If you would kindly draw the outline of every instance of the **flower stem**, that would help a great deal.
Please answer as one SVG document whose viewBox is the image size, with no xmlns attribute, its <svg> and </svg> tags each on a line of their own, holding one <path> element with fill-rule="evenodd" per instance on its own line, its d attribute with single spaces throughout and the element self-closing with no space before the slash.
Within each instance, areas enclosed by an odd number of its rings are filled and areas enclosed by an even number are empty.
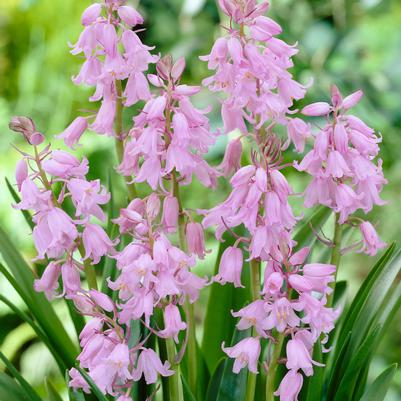
<svg viewBox="0 0 401 401">
<path fill-rule="evenodd" d="M 252 295 L 252 300 L 258 300 L 260 293 L 260 274 L 261 262 L 257 259 L 250 260 L 251 291 Z M 246 401 L 254 401 L 255 395 L 257 376 L 258 375 L 252 372 L 249 372 L 248 375 L 246 395 Z M 253 336 L 257 335 L 255 328 L 252 328 L 252 334 Z"/>
<path fill-rule="evenodd" d="M 335 280 L 332 285 L 333 291 L 328 297 L 327 303 L 327 307 L 331 307 L 333 303 L 333 299 L 335 290 L 337 276 L 341 259 L 341 255 L 342 233 L 342 226 L 339 222 L 340 215 L 336 213 L 335 218 L 335 224 L 334 231 L 333 246 L 330 263 L 336 266 Z"/>
<path fill-rule="evenodd" d="M 274 401 L 275 383 L 276 375 L 278 364 L 278 360 L 280 356 L 284 340 L 284 335 L 280 334 L 278 338 L 277 342 L 274 346 L 274 350 L 268 369 L 266 385 L 266 401 Z"/>
<path fill-rule="evenodd" d="M 195 315 L 194 305 L 190 303 L 188 299 L 186 299 L 184 307 L 187 321 L 188 339 L 188 364 L 189 386 L 194 397 L 196 397 L 197 391 L 197 347 L 196 338 Z M 179 204 L 179 223 L 178 227 L 180 247 L 183 251 L 186 251 L 185 222 L 179 188 L 175 170 L 172 172 L 173 184 L 173 192 Z"/>
<path fill-rule="evenodd" d="M 83 261 L 85 274 L 87 279 L 88 287 L 90 289 L 98 290 L 98 288 L 95 269 L 94 268 L 91 263 L 89 259 L 86 259 Z M 85 254 L 85 250 L 82 244 L 78 247 L 79 252 L 82 258 L 83 258 Z"/>
<path fill-rule="evenodd" d="M 116 142 L 115 142 L 117 157 L 119 164 L 122 162 L 124 154 L 124 138 L 122 137 L 123 131 L 123 110 L 122 89 L 122 85 L 120 80 L 116 80 L 116 86 L 117 96 L 116 107 L 115 126 Z M 137 198 L 137 193 L 135 185 L 131 181 L 131 177 L 124 177 L 128 193 L 128 196 L 130 200 Z"/>
<path fill-rule="evenodd" d="M 172 369 L 176 369 L 176 371 L 173 375 L 169 377 L 168 385 L 170 398 L 170 401 L 178 401 L 182 398 L 180 397 L 179 374 L 179 369 L 175 365 L 175 360 L 174 362 L 175 354 L 175 347 L 173 338 L 166 338 L 166 346 L 168 358 Z"/>
</svg>

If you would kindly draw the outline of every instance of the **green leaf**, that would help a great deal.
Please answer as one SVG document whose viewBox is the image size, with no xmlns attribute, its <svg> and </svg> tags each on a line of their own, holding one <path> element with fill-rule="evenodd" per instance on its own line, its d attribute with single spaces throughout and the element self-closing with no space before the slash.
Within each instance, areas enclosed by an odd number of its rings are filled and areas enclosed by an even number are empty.
<svg viewBox="0 0 401 401">
<path fill-rule="evenodd" d="M 62 397 L 59 395 L 53 384 L 50 380 L 50 379 L 46 377 L 45 380 L 46 389 L 49 397 L 49 401 L 63 401 Z"/>
<path fill-rule="evenodd" d="M 394 251 L 394 246 L 391 246 L 374 267 L 363 284 L 348 312 L 343 321 L 336 347 L 336 351 L 333 357 L 333 370 L 330 387 L 332 394 L 339 385 L 339 381 L 344 377 L 345 373 L 352 363 L 352 358 L 365 340 L 370 337 L 373 329 L 378 326 L 384 327 L 388 325 L 401 303 L 401 291 L 394 291 L 393 285 L 401 268 L 401 252 L 399 251 L 390 259 Z M 340 349 L 346 330 L 351 332 L 348 349 L 346 353 L 340 357 L 337 351 Z M 360 372 L 355 373 L 363 385 L 366 377 Z M 379 341 L 373 345 L 377 348 Z M 383 337 L 380 332 L 379 338 Z"/>
<path fill-rule="evenodd" d="M 26 395 L 30 401 L 42 401 L 41 399 L 35 391 L 30 385 L 22 376 L 9 360 L 5 357 L 3 353 L 0 351 L 0 358 L 3 362 L 6 367 L 20 385 L 21 389 Z"/>
<path fill-rule="evenodd" d="M 233 285 L 229 284 L 223 286 L 215 282 L 211 286 L 204 323 L 204 333 L 201 348 L 205 361 L 210 372 L 214 372 L 218 363 L 224 355 L 221 346 L 222 342 L 230 343 L 232 338 L 235 325 L 235 320 L 230 311 L 240 309 L 250 297 L 247 289 L 236 289 Z M 222 254 L 230 246 L 236 241 L 227 232 L 224 238 L 224 242 L 220 244 L 218 255 L 216 260 L 214 274 L 217 274 Z M 243 283 L 245 286 L 248 279 L 249 281 L 249 267 L 244 264 L 243 273 Z"/>
<path fill-rule="evenodd" d="M 37 293 L 33 288 L 34 276 L 32 271 L 10 240 L 5 232 L 0 227 L 0 251 L 11 273 L 2 270 L 3 273 L 17 291 L 28 307 L 38 324 L 46 334 L 52 344 L 54 349 L 58 352 L 60 358 L 64 363 L 66 368 L 74 366 L 77 351 L 61 322 L 50 303 L 41 293 Z"/>
<path fill-rule="evenodd" d="M 183 395 L 184 401 L 196 401 L 196 400 L 190 389 L 188 384 L 184 376 L 184 375 L 181 374 L 182 385 L 183 389 Z"/>
<path fill-rule="evenodd" d="M 83 315 L 78 312 L 73 302 L 74 301 L 68 300 L 70 299 L 65 299 L 66 304 L 72 321 L 78 338 L 86 323 L 85 324 L 85 319 Z"/>
<path fill-rule="evenodd" d="M 324 380 L 324 376 L 325 372 L 324 371 L 325 367 L 314 366 L 314 372 L 313 376 L 309 377 L 306 383 L 307 387 L 307 395 L 305 399 L 307 401 L 321 401 L 322 399 Z M 321 343 L 317 342 L 314 347 L 313 356 L 313 360 L 320 363 L 323 361 L 322 348 Z"/>
<path fill-rule="evenodd" d="M 339 359 L 339 353 L 343 346 L 345 339 L 354 328 L 357 320 L 359 321 L 364 314 L 364 306 L 376 282 L 380 279 L 382 282 L 383 273 L 386 269 L 386 267 L 394 251 L 395 246 L 391 245 L 374 266 L 363 283 L 343 319 L 343 324 L 339 333 L 339 336 L 336 342 L 336 347 L 335 351 L 330 358 L 334 359 L 334 365 Z M 359 337 L 360 335 L 365 336 L 365 332 L 361 333 L 357 333 Z"/>
<path fill-rule="evenodd" d="M 209 383 L 207 391 L 206 400 L 207 401 L 214 401 L 218 398 L 217 397 L 221 383 L 221 382 L 225 367 L 225 363 L 227 359 L 228 358 L 223 358 L 218 364 L 215 371 L 212 376 Z"/>
<path fill-rule="evenodd" d="M 0 401 L 31 401 L 31 400 L 22 389 L 20 385 L 12 378 L 6 374 L 1 372 L 0 375 Z"/>
<path fill-rule="evenodd" d="M 390 386 L 397 369 L 397 364 L 393 364 L 379 375 L 374 381 L 367 389 L 360 401 L 383 401 Z"/>
<path fill-rule="evenodd" d="M 19 203 L 21 200 L 19 196 L 7 178 L 5 178 L 6 184 L 7 187 L 11 195 L 16 203 Z M 29 227 L 30 227 L 32 231 L 34 227 L 34 223 L 33 223 L 31 214 L 27 211 L 25 210 L 21 210 L 21 212 Z"/>
<path fill-rule="evenodd" d="M 246 387 L 248 375 L 248 369 L 243 369 L 237 374 L 233 372 L 234 359 L 225 358 L 224 363 L 223 371 L 218 385 L 218 378 L 212 378 L 211 383 L 215 383 L 209 387 L 208 396 L 207 401 L 221 401 L 244 400 L 246 393 Z M 231 344 L 231 345 L 235 345 L 244 338 L 250 335 L 250 330 L 241 331 L 235 330 Z M 220 374 L 219 366 L 216 372 L 219 377 Z"/>
<path fill-rule="evenodd" d="M 27 314 L 18 308 L 10 301 L 2 295 L 0 293 L 0 300 L 8 306 L 19 318 L 27 323 L 31 326 L 38 336 L 48 348 L 54 356 L 62 374 L 64 372 L 63 361 L 61 361 L 57 352 L 53 347 L 47 336 L 43 331 L 41 327 L 36 324 Z M 0 263 L 0 271 L 2 267 Z"/>
<path fill-rule="evenodd" d="M 355 387 L 356 381 L 360 372 L 365 366 L 366 362 L 370 359 L 377 343 L 380 331 L 380 326 L 376 326 L 376 327 L 365 340 L 358 349 L 357 349 L 352 353 L 352 357 L 350 362 L 345 370 L 339 385 L 331 388 L 328 396 L 328 400 L 341 401 L 346 401 L 350 400 Z"/>
</svg>

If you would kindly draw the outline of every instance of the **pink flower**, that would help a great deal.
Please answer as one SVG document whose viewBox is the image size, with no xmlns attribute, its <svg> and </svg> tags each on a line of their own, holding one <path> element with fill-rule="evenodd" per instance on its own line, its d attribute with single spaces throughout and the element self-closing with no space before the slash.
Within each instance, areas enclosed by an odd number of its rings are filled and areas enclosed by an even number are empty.
<svg viewBox="0 0 401 401">
<path fill-rule="evenodd" d="M 71 379 L 69 382 L 69 386 L 74 389 L 82 389 L 85 393 L 89 394 L 90 392 L 90 388 L 88 383 L 87 382 L 79 372 L 76 368 L 71 368 L 69 372 Z"/>
<path fill-rule="evenodd" d="M 114 130 L 113 128 L 116 111 L 116 101 L 112 98 L 105 99 L 102 103 L 96 118 L 94 122 L 91 126 L 90 129 L 100 134 L 106 134 L 110 136 L 114 136 Z"/>
<path fill-rule="evenodd" d="M 46 254 L 50 258 L 57 258 L 72 247 L 78 235 L 77 230 L 70 217 L 62 210 L 58 208 L 53 208 L 48 211 L 41 213 L 35 217 L 35 221 L 36 225 L 33 231 L 33 237 L 38 254 L 37 258 L 43 260 Z"/>
<path fill-rule="evenodd" d="M 284 281 L 283 275 L 279 272 L 276 272 L 270 273 L 267 268 L 265 271 L 265 278 L 263 288 L 263 294 L 274 295 L 275 295 L 279 294 L 283 285 Z"/>
<path fill-rule="evenodd" d="M 164 320 L 165 328 L 157 334 L 163 338 L 167 338 L 172 337 L 178 345 L 178 335 L 181 330 L 185 330 L 188 326 L 182 321 L 179 309 L 176 305 L 170 304 L 165 307 L 164 313 Z"/>
<path fill-rule="evenodd" d="M 219 269 L 219 273 L 215 276 L 214 280 L 219 283 L 223 285 L 228 282 L 233 283 L 235 287 L 243 287 L 241 283 L 241 277 L 243 262 L 243 256 L 241 248 L 232 247 L 228 247 L 224 252 L 221 258 Z"/>
<path fill-rule="evenodd" d="M 39 292 L 45 292 L 46 297 L 50 300 L 56 297 L 56 291 L 59 286 L 58 280 L 60 275 L 61 269 L 61 265 L 57 262 L 51 262 L 46 268 L 41 278 L 35 280 L 34 285 L 35 290 Z"/>
<path fill-rule="evenodd" d="M 139 380 L 143 374 L 145 380 L 148 385 L 156 382 L 158 373 L 164 377 L 168 377 L 176 373 L 172 370 L 170 370 L 170 365 L 167 360 L 163 365 L 158 355 L 151 349 L 142 348 L 141 352 L 138 358 L 137 367 L 133 370 L 132 376 L 135 381 Z"/>
<path fill-rule="evenodd" d="M 51 175 L 62 178 L 66 179 L 72 177 L 81 177 L 85 176 L 89 172 L 88 163 L 87 159 L 83 159 L 82 163 L 72 155 L 66 152 L 62 151 L 52 151 L 51 158 L 43 162 L 43 169 Z"/>
<path fill-rule="evenodd" d="M 278 299 L 271 305 L 266 306 L 268 311 L 269 311 L 269 315 L 266 321 L 266 329 L 271 329 L 276 328 L 279 333 L 283 332 L 288 326 L 293 328 L 298 326 L 300 322 L 300 318 L 295 314 L 294 310 L 296 305 L 291 303 L 287 298 L 283 297 Z"/>
<path fill-rule="evenodd" d="M 306 141 L 311 135 L 311 129 L 310 125 L 306 123 L 302 120 L 298 118 L 294 118 L 289 120 L 287 127 L 288 133 L 288 137 L 294 144 L 297 152 L 302 153 L 304 150 Z"/>
<path fill-rule="evenodd" d="M 202 225 L 198 223 L 191 222 L 187 224 L 186 229 L 186 235 L 188 247 L 188 250 L 190 253 L 197 254 L 200 259 L 204 259 L 205 253 L 205 244 L 204 233 Z"/>
<path fill-rule="evenodd" d="M 18 191 L 21 191 L 21 188 L 23 183 L 26 179 L 28 176 L 28 168 L 25 159 L 21 159 L 17 164 L 15 176 L 18 189 Z"/>
<path fill-rule="evenodd" d="M 222 348 L 225 353 L 231 358 L 235 358 L 233 369 L 234 373 L 238 374 L 240 370 L 247 366 L 250 371 L 256 374 L 258 373 L 257 366 L 260 353 L 261 352 L 260 341 L 258 338 L 249 337 L 242 340 L 233 347 L 224 347 L 224 343 L 222 344 Z"/>
<path fill-rule="evenodd" d="M 178 225 L 179 209 L 178 199 L 172 196 L 166 196 L 163 203 L 163 208 L 162 223 L 167 233 L 172 233 L 176 231 Z"/>
<path fill-rule="evenodd" d="M 300 339 L 295 338 L 288 341 L 286 351 L 287 358 L 286 367 L 289 369 L 296 371 L 302 369 L 306 376 L 311 376 L 313 373 L 313 365 L 324 366 L 314 361 L 313 361 L 309 351 L 305 345 Z"/>
<path fill-rule="evenodd" d="M 240 310 L 240 311 L 231 313 L 235 317 L 241 317 L 240 321 L 237 323 L 236 327 L 240 330 L 245 330 L 254 326 L 259 336 L 266 337 L 266 324 L 267 313 L 265 307 L 265 301 L 261 300 L 256 300 Z"/>
<path fill-rule="evenodd" d="M 303 378 L 301 374 L 294 370 L 290 370 L 284 377 L 280 384 L 279 389 L 273 394 L 280 397 L 280 401 L 298 401 L 298 396 L 302 388 L 303 382 Z"/>
<path fill-rule="evenodd" d="M 72 148 L 78 143 L 81 137 L 88 127 L 88 123 L 86 118 L 78 117 L 59 135 L 55 137 L 59 139 L 63 139 L 66 145 Z"/>
<path fill-rule="evenodd" d="M 376 230 L 370 222 L 366 221 L 366 222 L 361 223 L 359 227 L 362 235 L 363 241 L 363 246 L 361 249 L 361 251 L 371 256 L 375 256 L 378 250 L 386 247 L 386 243 L 380 240 L 379 236 L 377 234 Z"/>
<path fill-rule="evenodd" d="M 222 172 L 223 176 L 227 178 L 232 172 L 236 172 L 241 168 L 242 145 L 241 139 L 234 139 L 228 143 L 224 157 L 222 162 L 218 168 Z"/>
<path fill-rule="evenodd" d="M 115 243 L 112 242 L 104 230 L 100 226 L 93 224 L 87 223 L 82 235 L 83 244 L 85 249 L 85 256 L 82 258 L 85 260 L 91 258 L 94 265 L 98 264 L 100 262 L 100 258 L 107 254 L 112 256 L 115 252 L 114 247 Z"/>
<path fill-rule="evenodd" d="M 108 203 L 110 199 L 110 195 L 100 183 L 100 180 L 91 181 L 87 181 L 84 179 L 74 178 L 67 181 L 67 187 L 71 195 L 72 200 L 76 209 L 76 216 L 81 216 L 88 217 L 92 215 L 103 221 L 105 220 L 105 215 L 103 211 L 99 206 Z"/>
<path fill-rule="evenodd" d="M 52 206 L 52 195 L 50 191 L 41 191 L 33 181 L 27 178 L 21 183 L 21 190 L 20 188 L 21 196 L 21 202 L 14 206 L 16 209 L 25 210 L 33 209 L 36 212 L 40 212 L 49 210 Z"/>
</svg>

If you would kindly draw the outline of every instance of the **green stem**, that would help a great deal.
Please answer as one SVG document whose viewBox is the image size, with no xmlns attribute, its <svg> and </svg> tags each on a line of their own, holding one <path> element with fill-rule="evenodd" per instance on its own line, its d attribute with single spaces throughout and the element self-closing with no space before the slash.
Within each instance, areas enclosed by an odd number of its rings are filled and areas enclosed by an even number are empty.
<svg viewBox="0 0 401 401">
<path fill-rule="evenodd" d="M 91 263 L 89 259 L 87 259 L 83 261 L 84 265 L 84 269 L 88 284 L 88 288 L 91 289 L 98 290 L 98 286 L 97 282 L 96 273 L 94 268 Z M 85 255 L 85 250 L 82 244 L 78 247 L 78 249 L 82 257 L 82 259 Z"/>
<path fill-rule="evenodd" d="M 267 379 L 266 384 L 266 401 L 274 401 L 275 383 L 277 369 L 278 365 L 278 361 L 280 356 L 284 340 L 284 335 L 280 334 L 277 342 L 274 346 L 274 350 L 272 356 L 268 369 Z"/>
<path fill-rule="evenodd" d="M 174 360 L 175 356 L 175 348 L 174 341 L 171 337 L 166 340 L 166 346 L 168 358 L 172 369 L 176 369 L 176 371 L 173 375 L 169 377 L 168 385 L 170 398 L 170 401 L 176 401 L 180 400 L 179 372 L 178 367 L 177 368 Z"/>
<path fill-rule="evenodd" d="M 123 131 L 123 110 L 122 89 L 122 85 L 120 80 L 116 80 L 117 99 L 116 104 L 115 129 L 116 139 L 116 143 L 115 143 L 118 162 L 121 163 L 123 159 L 124 153 L 124 138 L 122 137 Z M 136 189 L 135 184 L 131 183 L 131 177 L 124 177 L 128 193 L 128 196 L 130 200 L 137 198 L 137 193 Z"/>
<path fill-rule="evenodd" d="M 342 233 L 342 226 L 339 222 L 340 215 L 336 213 L 335 218 L 335 224 L 334 231 L 333 246 L 330 263 L 336 266 L 335 280 L 332 285 L 333 291 L 328 297 L 327 303 L 327 307 L 331 307 L 333 303 L 333 299 L 334 295 L 338 272 L 340 264 L 341 259 Z"/>
<path fill-rule="evenodd" d="M 184 307 L 187 321 L 188 339 L 188 366 L 189 386 L 194 397 L 196 397 L 197 391 L 197 350 L 194 303 L 192 305 L 187 298 Z M 183 211 L 179 188 L 175 170 L 173 172 L 173 192 L 179 204 L 179 224 L 178 229 L 180 246 L 183 251 L 186 251 L 187 246 L 185 234 L 185 218 Z"/>
<path fill-rule="evenodd" d="M 250 261 L 250 270 L 251 286 L 252 300 L 258 300 L 260 293 L 260 275 L 261 263 L 258 259 L 254 259 Z M 246 401 L 254 401 L 255 395 L 257 376 L 254 372 L 249 372 L 248 375 L 246 395 Z M 252 328 L 252 334 L 253 336 L 257 335 L 255 328 Z"/>
</svg>

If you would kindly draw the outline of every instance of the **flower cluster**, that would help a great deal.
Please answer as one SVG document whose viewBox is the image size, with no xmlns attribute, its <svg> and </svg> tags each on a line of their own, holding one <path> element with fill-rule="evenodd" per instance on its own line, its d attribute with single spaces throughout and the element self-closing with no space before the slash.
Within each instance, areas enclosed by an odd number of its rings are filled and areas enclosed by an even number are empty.
<svg viewBox="0 0 401 401">
<path fill-rule="evenodd" d="M 304 381 L 300 371 L 309 376 L 313 374 L 313 365 L 322 365 L 311 358 L 315 342 L 325 343 L 339 312 L 327 305 L 328 296 L 333 291 L 329 284 L 334 281 L 335 265 L 306 262 L 309 252 L 308 247 L 295 251 L 296 244 L 292 237 L 297 220 L 288 201 L 293 192 L 281 170 L 286 166 L 282 164 L 281 152 L 292 141 L 299 152 L 304 150 L 306 140 L 310 135 L 310 126 L 301 119 L 289 117 L 294 99 L 301 99 L 305 94 L 305 88 L 293 80 L 288 70 L 292 65 L 291 57 L 297 50 L 274 37 L 282 31 L 274 21 L 262 15 L 268 8 L 267 2 L 257 5 L 255 1 L 238 2 L 227 0 L 220 0 L 221 9 L 230 17 L 229 38 L 218 38 L 210 56 L 203 58 L 209 62 L 209 68 L 217 70 L 216 74 L 204 82 L 213 91 L 224 91 L 228 96 L 221 109 L 226 131 L 240 129 L 243 135 L 253 140 L 257 150 L 252 153 L 252 164 L 241 168 L 239 162 L 242 149 L 238 145 L 238 138 L 230 144 L 220 169 L 228 175 L 232 171 L 237 171 L 231 179 L 232 192 L 224 202 L 205 213 L 204 227 L 217 226 L 216 236 L 220 241 L 223 233 L 228 230 L 235 236 L 233 229 L 242 225 L 247 229 L 250 237 L 239 237 L 234 245 L 226 249 L 222 256 L 218 273 L 213 279 L 221 284 L 232 283 L 237 287 L 242 286 L 243 252 L 239 244 L 247 243 L 251 273 L 256 280 L 253 284 L 254 300 L 239 311 L 233 312 L 233 316 L 240 318 L 236 328 L 243 331 L 252 328 L 252 336 L 248 337 L 231 347 L 223 347 L 224 352 L 235 361 L 233 371 L 237 373 L 246 366 L 252 373 L 257 373 L 261 352 L 261 340 L 268 339 L 270 345 L 281 344 L 284 338 L 289 338 L 286 344 L 286 366 L 289 371 L 276 393 L 283 400 L 295 401 Z M 274 127 L 279 124 L 287 127 L 288 140 L 283 145 L 274 132 Z M 270 351 L 264 364 L 269 372 L 277 362 Z M 260 287 L 259 272 L 263 265 L 264 269 L 263 288 Z M 245 121 L 253 128 L 249 133 Z"/>
<path fill-rule="evenodd" d="M 347 112 L 358 103 L 363 95 L 361 90 L 343 98 L 336 86 L 332 87 L 331 105 L 325 102 L 320 102 L 308 105 L 301 112 L 307 116 L 324 116 L 327 121 L 326 126 L 317 133 L 314 140 L 314 147 L 299 164 L 295 163 L 297 170 L 308 172 L 313 178 L 305 192 L 305 206 L 310 207 L 317 204 L 323 204 L 339 214 L 339 223 L 343 224 L 350 220 L 350 215 L 360 209 L 367 213 L 371 211 L 374 205 L 382 205 L 386 203 L 379 197 L 383 186 L 387 182 L 383 175 L 381 158 L 375 165 L 374 160 L 378 155 L 380 139 L 373 130 L 357 117 Z M 363 238 L 363 250 L 371 256 L 375 255 L 378 249 L 383 248 L 385 245 L 378 237 L 373 226 L 368 222 L 361 222 L 360 227 Z"/>
<path fill-rule="evenodd" d="M 142 111 L 134 120 L 134 126 L 129 134 L 129 138 L 125 146 L 124 157 L 119 169 L 122 174 L 126 176 L 135 175 L 135 182 L 147 182 L 153 190 L 162 185 L 163 179 L 169 178 L 175 172 L 180 175 L 180 183 L 184 185 L 191 182 L 193 174 L 206 186 L 216 186 L 216 173 L 202 157 L 208 150 L 215 140 L 214 135 L 210 132 L 209 121 L 206 116 L 207 110 L 198 110 L 191 104 L 190 97 L 200 92 L 200 87 L 196 87 L 180 84 L 181 76 L 185 68 L 185 59 L 180 59 L 174 64 L 171 57 L 166 56 L 157 63 L 157 75 L 149 74 L 148 78 L 155 87 L 160 88 L 159 96 L 151 98 L 145 105 Z"/>
<path fill-rule="evenodd" d="M 263 127 L 266 122 L 271 122 L 270 130 L 277 123 L 285 125 L 287 129 L 289 141 L 293 141 L 298 151 L 303 151 L 306 138 L 310 135 L 310 126 L 298 118 L 291 118 L 287 115 L 294 101 L 303 98 L 306 92 L 306 88 L 294 80 L 288 69 L 293 66 L 292 56 L 299 52 L 296 48 L 275 37 L 282 32 L 281 27 L 273 20 L 263 15 L 267 11 L 269 6 L 268 1 L 260 4 L 253 0 L 240 1 L 230 0 L 220 0 L 219 4 L 223 12 L 230 17 L 230 26 L 227 30 L 229 36 L 219 38 L 214 45 L 210 54 L 200 58 L 208 63 L 208 68 L 217 72 L 202 83 L 214 92 L 224 92 L 227 96 L 222 105 L 222 117 L 226 132 L 238 129 L 243 133 L 248 133 L 247 123 L 256 131 Z M 238 28 L 233 27 L 234 22 Z"/>
<path fill-rule="evenodd" d="M 21 201 L 14 207 L 21 210 L 33 210 L 33 221 L 35 225 L 33 231 L 33 240 L 38 253 L 36 260 L 51 260 L 42 277 L 35 281 L 35 288 L 39 291 L 43 291 L 49 299 L 56 296 L 65 295 L 75 301 L 82 290 L 80 280 L 80 273 L 83 269 L 83 264 L 89 266 L 98 264 L 102 256 L 115 254 L 114 247 L 116 243 L 112 241 L 102 227 L 93 220 L 93 218 L 104 222 L 105 216 L 101 206 L 109 202 L 110 195 L 98 180 L 89 181 L 86 177 L 89 168 L 87 159 L 80 161 L 69 153 L 58 150 L 50 150 L 50 146 L 45 147 L 41 152 L 34 144 L 34 155 L 24 154 L 24 158 L 18 164 L 16 174 L 17 185 L 21 195 Z M 71 216 L 63 210 L 67 202 L 72 203 L 75 215 Z M 64 291 L 57 291 L 59 286 L 58 280 L 61 273 Z M 23 117 L 13 118 L 23 123 L 28 120 Z M 28 165 L 31 170 L 29 174 Z"/>
<path fill-rule="evenodd" d="M 143 23 L 143 17 L 132 7 L 125 5 L 125 1 L 117 0 L 105 0 L 104 4 L 94 3 L 85 10 L 82 16 L 82 23 L 84 29 L 72 50 L 72 54 L 76 55 L 83 54 L 86 59 L 78 75 L 72 79 L 75 84 L 85 84 L 89 86 L 95 86 L 96 90 L 90 101 L 94 102 L 101 101 L 101 106 L 94 121 L 88 128 L 100 134 L 121 135 L 114 128 L 118 102 L 123 102 L 126 107 L 130 106 L 141 100 L 148 100 L 150 96 L 149 84 L 144 73 L 148 68 L 149 64 L 157 61 L 159 57 L 150 55 L 151 48 L 143 44 L 137 34 L 132 28 Z M 58 137 L 64 140 L 67 145 L 71 147 L 78 143 L 81 136 L 88 127 L 87 119 L 79 117 Z M 128 80 L 123 90 L 121 81 Z"/>
</svg>

